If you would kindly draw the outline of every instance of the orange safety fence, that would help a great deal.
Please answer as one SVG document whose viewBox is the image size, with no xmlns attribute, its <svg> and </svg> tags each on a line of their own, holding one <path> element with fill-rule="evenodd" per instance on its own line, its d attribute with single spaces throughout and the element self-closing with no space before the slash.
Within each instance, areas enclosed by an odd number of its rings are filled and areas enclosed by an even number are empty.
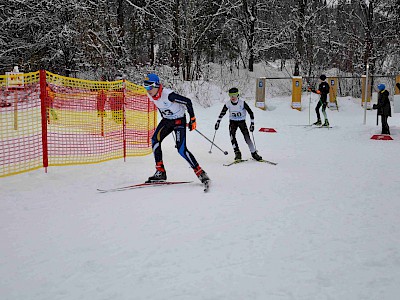
<svg viewBox="0 0 400 300">
<path fill-rule="evenodd" d="M 143 87 L 124 80 L 112 81 L 93 81 L 61 76 L 43 70 L 36 72 L 0 75 L 0 177 L 22 173 L 43 167 L 71 165 L 97 163 L 113 159 L 151 154 L 151 137 L 154 132 L 157 121 L 157 112 L 155 106 L 149 100 Z"/>
</svg>

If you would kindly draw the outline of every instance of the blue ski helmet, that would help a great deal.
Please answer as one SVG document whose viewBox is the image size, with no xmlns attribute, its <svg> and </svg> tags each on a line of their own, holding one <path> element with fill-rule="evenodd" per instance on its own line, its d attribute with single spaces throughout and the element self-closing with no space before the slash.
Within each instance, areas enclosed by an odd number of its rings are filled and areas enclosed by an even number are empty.
<svg viewBox="0 0 400 300">
<path fill-rule="evenodd" d="M 377 87 L 379 91 L 381 91 L 385 90 L 385 84 L 382 84 L 382 83 L 377 86 Z"/>
<path fill-rule="evenodd" d="M 156 88 L 160 87 L 160 81 L 159 77 L 155 74 L 153 73 L 151 73 L 147 75 L 144 80 L 143 85 L 144 86 L 146 90 L 151 90 L 152 88 Z"/>
</svg>

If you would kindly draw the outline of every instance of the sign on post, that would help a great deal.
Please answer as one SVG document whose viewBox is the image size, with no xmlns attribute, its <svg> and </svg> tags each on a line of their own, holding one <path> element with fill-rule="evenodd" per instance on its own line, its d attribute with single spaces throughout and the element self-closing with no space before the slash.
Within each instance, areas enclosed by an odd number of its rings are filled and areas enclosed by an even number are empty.
<svg viewBox="0 0 400 300">
<path fill-rule="evenodd" d="M 15 66 L 12 72 L 6 72 L 6 90 L 10 90 L 23 89 L 24 87 L 24 78 L 23 73 L 19 72 L 18 66 Z M 18 93 L 14 91 L 14 130 L 18 130 Z"/>
<path fill-rule="evenodd" d="M 265 86 L 266 78 L 264 77 L 260 78 L 257 78 L 256 85 L 256 99 L 255 106 L 261 109 L 266 110 L 265 99 L 266 98 L 265 93 Z"/>
<path fill-rule="evenodd" d="M 12 72 L 6 72 L 6 88 L 9 89 L 20 89 L 24 88 L 24 77 L 22 72 L 19 72 L 17 65 L 16 67 L 15 66 Z"/>
<path fill-rule="evenodd" d="M 338 82 L 337 77 L 329 77 L 328 80 L 329 86 L 330 84 L 329 95 L 329 104 L 328 104 L 330 109 L 334 109 L 338 110 L 337 97 Z"/>
<path fill-rule="evenodd" d="M 300 110 L 301 112 L 301 106 L 302 86 L 302 77 L 300 76 L 294 76 L 292 79 L 292 102 L 291 107 L 294 109 Z"/>
</svg>

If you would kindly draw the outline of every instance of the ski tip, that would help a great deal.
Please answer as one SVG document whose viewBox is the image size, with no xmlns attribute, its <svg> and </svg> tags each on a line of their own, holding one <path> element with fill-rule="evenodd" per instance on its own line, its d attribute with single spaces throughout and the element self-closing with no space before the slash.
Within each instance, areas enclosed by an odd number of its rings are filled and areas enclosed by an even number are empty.
<svg viewBox="0 0 400 300">
<path fill-rule="evenodd" d="M 258 160 L 258 161 L 254 159 L 251 159 L 254 161 L 263 163 L 267 163 L 271 165 L 277 165 L 278 163 L 263 159 L 262 160 Z"/>
</svg>

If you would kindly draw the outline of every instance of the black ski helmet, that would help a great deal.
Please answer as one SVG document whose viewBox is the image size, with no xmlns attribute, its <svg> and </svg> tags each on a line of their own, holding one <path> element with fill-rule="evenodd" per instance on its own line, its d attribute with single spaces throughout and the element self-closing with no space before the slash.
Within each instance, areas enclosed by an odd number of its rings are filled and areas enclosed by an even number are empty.
<svg viewBox="0 0 400 300">
<path fill-rule="evenodd" d="M 234 87 L 232 88 L 230 88 L 228 92 L 229 96 L 238 96 L 239 94 L 238 88 Z"/>
</svg>

